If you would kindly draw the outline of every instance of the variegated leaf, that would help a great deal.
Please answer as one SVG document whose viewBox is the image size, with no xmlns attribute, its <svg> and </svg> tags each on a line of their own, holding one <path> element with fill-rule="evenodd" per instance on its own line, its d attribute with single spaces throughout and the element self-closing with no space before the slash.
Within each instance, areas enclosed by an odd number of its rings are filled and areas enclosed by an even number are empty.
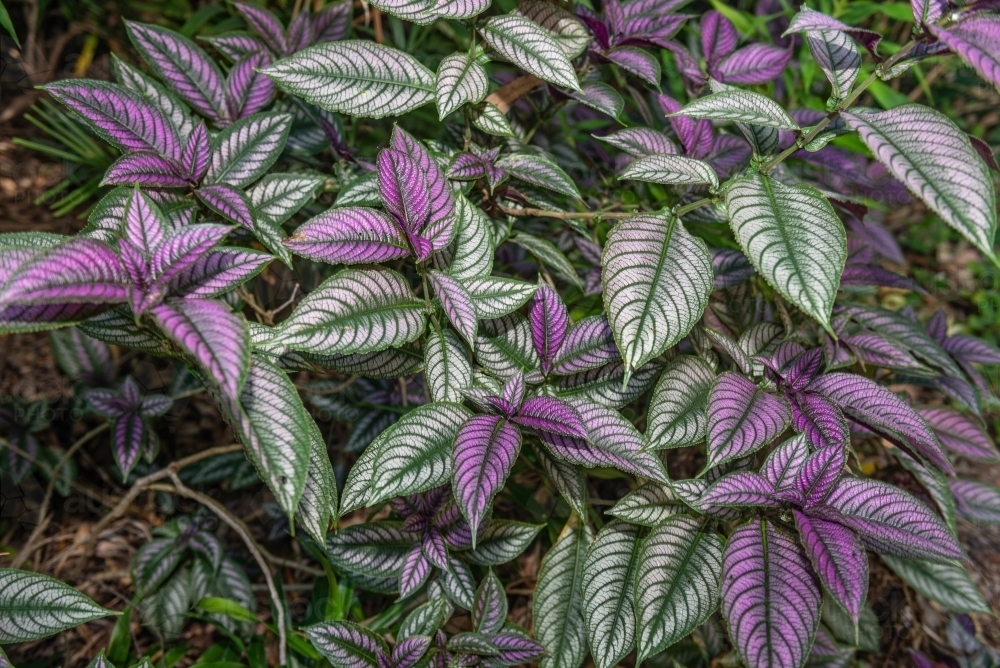
<svg viewBox="0 0 1000 668">
<path fill-rule="evenodd" d="M 454 53 L 444 58 L 439 65 L 436 77 L 436 88 L 435 97 L 440 120 L 465 104 L 480 102 L 486 95 L 489 83 L 486 71 L 479 62 L 462 53 Z"/>
<path fill-rule="evenodd" d="M 881 559 L 905 582 L 921 594 L 955 612 L 991 614 L 991 609 L 970 576 L 965 566 L 960 562 L 937 563 L 881 554 Z"/>
<path fill-rule="evenodd" d="M 461 282 L 483 277 L 485 281 L 492 271 L 495 251 L 489 221 L 481 209 L 470 202 L 465 196 L 456 195 L 456 216 L 454 248 L 447 274 Z M 479 318 L 500 317 L 483 315 L 477 304 L 477 312 Z M 472 294 L 477 294 L 468 283 L 465 288 Z"/>
<path fill-rule="evenodd" d="M 640 367 L 682 339 L 702 315 L 713 287 L 711 277 L 711 258 L 703 241 L 687 232 L 679 220 L 672 217 L 638 216 L 619 223 L 610 233 L 602 256 L 604 300 L 610 322 L 626 368 L 625 382 Z"/>
<path fill-rule="evenodd" d="M 537 153 L 521 152 L 505 154 L 496 162 L 496 166 L 502 169 L 516 179 L 578 199 L 580 195 L 578 188 L 569 175 L 550 158 Z"/>
<path fill-rule="evenodd" d="M 472 387 L 472 368 L 467 354 L 460 340 L 451 330 L 432 325 L 430 334 L 425 343 L 425 376 L 431 401 L 461 403 L 464 399 L 463 390 Z"/>
<path fill-rule="evenodd" d="M 798 130 L 799 126 L 776 101 L 759 93 L 733 88 L 716 93 L 694 100 L 677 112 L 676 115 L 713 120 L 739 122 L 787 130 Z"/>
<path fill-rule="evenodd" d="M 451 477 L 452 447 L 462 425 L 471 413 L 459 404 L 436 402 L 419 407 L 403 416 L 370 444 L 368 449 L 374 451 L 369 482 L 371 489 L 365 505 L 376 505 L 395 497 L 419 493 L 446 483 Z M 348 509 L 341 507 L 342 514 Z"/>
<path fill-rule="evenodd" d="M 517 13 L 490 18 L 479 27 L 480 33 L 488 45 L 499 54 L 525 71 L 553 84 L 579 91 L 580 89 L 575 71 L 562 46 L 553 37 L 550 32 L 528 18 Z"/>
<path fill-rule="evenodd" d="M 479 319 L 494 319 L 501 318 L 513 312 L 525 304 L 534 295 L 537 285 L 523 281 L 495 276 L 485 276 L 467 279 L 464 284 L 472 299 Z"/>
<path fill-rule="evenodd" d="M 463 554 L 464 558 L 472 564 L 484 566 L 497 565 L 511 562 L 523 553 L 529 546 L 544 526 L 512 521 L 494 519 L 478 537 L 475 549 Z"/>
<path fill-rule="evenodd" d="M 432 100 L 435 92 L 434 74 L 413 57 L 399 50 L 369 41 L 347 40 L 316 45 L 279 61 L 264 71 L 283 90 L 328 110 L 362 117 L 375 118 L 403 114 Z"/>
<path fill-rule="evenodd" d="M 520 4 L 517 9 L 518 13 L 522 14 L 551 33 L 553 38 L 562 48 L 568 58 L 572 59 L 582 54 L 593 39 L 585 26 L 574 14 L 559 6 L 542 0 L 529 0 Z"/>
<path fill-rule="evenodd" d="M 297 518 L 310 536 L 320 545 L 324 542 L 332 518 L 336 515 L 338 507 L 337 484 L 324 437 L 313 420 L 308 420 L 307 424 L 311 433 L 308 469 L 304 487 L 296 513 Z"/>
<path fill-rule="evenodd" d="M 324 180 L 323 175 L 304 173 L 272 173 L 265 176 L 247 192 L 257 217 L 263 218 L 275 225 L 281 225 L 304 206 L 313 199 Z"/>
<path fill-rule="evenodd" d="M 603 527 L 590 547 L 583 568 L 583 609 L 591 652 L 598 668 L 611 668 L 634 648 L 636 635 L 635 592 L 641 542 L 641 527 L 614 520 Z"/>
<path fill-rule="evenodd" d="M 675 643 L 707 620 L 718 605 L 722 580 L 723 540 L 717 533 L 708 529 L 705 522 L 686 515 L 675 515 L 656 527 L 642 543 L 640 551 L 636 586 L 636 612 L 638 619 L 638 658 L 640 662 Z"/>
<path fill-rule="evenodd" d="M 646 436 L 647 448 L 655 450 L 687 446 L 698 442 L 704 438 L 706 427 L 705 415 L 709 394 L 715 381 L 715 371 L 701 358 L 682 356 L 675 360 L 665 369 L 658 382 L 650 403 Z"/>
<path fill-rule="evenodd" d="M 988 257 L 995 259 L 993 246 L 997 223 L 996 191 L 988 169 L 971 145 L 967 135 L 944 114 L 923 105 L 910 104 L 883 111 L 859 110 L 841 115 L 849 127 L 856 131 L 878 160 L 917 197 Z"/>
<path fill-rule="evenodd" d="M 673 491 L 669 485 L 647 482 L 625 496 L 607 512 L 612 515 L 630 523 L 644 526 L 653 527 L 657 526 L 675 515 L 686 512 L 688 507 Z"/>
<path fill-rule="evenodd" d="M 3 568 L 0 572 L 0 640 L 3 644 L 25 642 L 45 637 L 115 613 L 105 609 L 74 588 L 50 577 L 25 571 Z"/>
<path fill-rule="evenodd" d="M 758 272 L 785 297 L 829 330 L 832 308 L 847 255 L 846 234 L 843 225 L 824 196 L 816 189 L 806 185 L 788 186 L 758 172 L 752 172 L 734 180 L 726 190 L 726 204 L 735 236 Z"/>
<path fill-rule="evenodd" d="M 291 518 L 298 508 L 309 473 L 315 426 L 311 416 L 307 413 L 294 385 L 283 371 L 256 358 L 252 364 L 239 401 L 224 402 L 223 407 L 229 415 L 235 436 L 244 446 L 261 479 L 269 486 L 282 509 Z"/>
<path fill-rule="evenodd" d="M 619 176 L 619 180 L 635 180 L 666 184 L 708 184 L 714 188 L 719 186 L 718 178 L 713 168 L 703 161 L 687 157 L 675 155 L 653 155 L 639 158 L 627 166 Z"/>
<path fill-rule="evenodd" d="M 578 668 L 587 655 L 587 633 L 583 613 L 583 569 L 587 552 L 593 540 L 593 534 L 585 523 L 580 526 L 566 526 L 558 539 L 543 560 L 533 598 L 533 613 L 536 638 L 545 646 L 547 654 L 540 662 L 541 668 Z"/>
<path fill-rule="evenodd" d="M 406 343 L 420 336 L 425 328 L 424 303 L 413 295 L 407 282 L 400 274 L 390 270 L 344 270 L 324 282 L 301 301 L 291 315 L 279 327 L 275 341 L 293 349 L 326 354 L 334 353 L 343 354 L 372 352 Z"/>
</svg>

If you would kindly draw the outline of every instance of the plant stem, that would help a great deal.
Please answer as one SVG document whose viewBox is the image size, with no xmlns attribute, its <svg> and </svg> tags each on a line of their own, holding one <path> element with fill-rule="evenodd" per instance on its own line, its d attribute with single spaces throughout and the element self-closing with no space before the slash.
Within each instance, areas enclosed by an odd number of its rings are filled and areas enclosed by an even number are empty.
<svg viewBox="0 0 1000 668">
<path fill-rule="evenodd" d="M 632 217 L 642 212 L 638 211 L 632 212 L 604 212 L 600 211 L 580 212 L 563 212 L 551 211 L 533 208 L 516 209 L 497 204 L 498 208 L 505 214 L 518 217 L 530 216 L 565 220 L 572 219 L 624 219 Z"/>
</svg>

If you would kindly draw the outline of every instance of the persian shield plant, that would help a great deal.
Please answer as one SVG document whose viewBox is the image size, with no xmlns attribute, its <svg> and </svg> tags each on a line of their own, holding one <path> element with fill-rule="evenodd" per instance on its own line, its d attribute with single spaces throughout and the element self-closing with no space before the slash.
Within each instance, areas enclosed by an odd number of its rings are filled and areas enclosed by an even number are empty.
<svg viewBox="0 0 1000 668">
<path fill-rule="evenodd" d="M 867 581 L 875 557 L 921 595 L 959 613 L 991 612 L 970 576 L 957 522 L 1000 522 L 1000 489 L 957 476 L 955 462 L 1000 459 L 986 421 L 1000 406 L 987 374 L 1000 350 L 925 308 L 896 238 L 882 223 L 886 201 L 927 211 L 996 268 L 997 165 L 990 147 L 930 104 L 882 104 L 887 81 L 911 86 L 928 62 L 943 70 L 963 62 L 1000 92 L 1000 8 L 993 2 L 914 1 L 904 44 L 810 7 L 761 0 L 754 15 L 671 0 L 554 3 L 475 0 L 374 0 L 362 10 L 349 3 L 297 3 L 292 14 L 234 3 L 232 16 L 247 28 L 196 41 L 163 27 L 130 22 L 128 34 L 145 63 L 116 62 L 115 81 L 62 80 L 44 88 L 121 154 L 103 178 L 109 190 L 74 237 L 30 232 L 0 235 L 0 332 L 53 331 L 53 342 L 66 373 L 85 382 L 84 405 L 106 420 L 114 463 L 135 495 L 149 486 L 194 501 L 232 527 L 257 563 L 271 601 L 268 628 L 281 666 L 305 660 L 352 668 L 539 665 L 544 668 L 680 663 L 778 668 L 846 664 L 878 634 Z M 263 666 L 247 636 L 259 620 L 248 576 L 202 517 L 183 516 L 160 528 L 131 564 L 135 603 L 161 639 L 177 637 L 190 610 L 221 625 L 236 656 Z M 307 620 L 288 613 L 269 558 L 222 504 L 194 488 L 226 481 L 231 488 L 264 482 L 290 534 L 319 563 L 328 600 Z M 10 568 L 0 578 L 0 642 L 23 642 L 108 613 L 56 581 Z M 158 448 L 157 423 L 177 397 L 208 391 L 239 445 L 168 462 Z M 144 394 L 132 378 L 115 381 L 108 345 L 175 360 L 179 380 L 168 394 Z M 6 469 L 23 478 L 36 458 L 38 422 L 4 412 Z M 531 609 L 509 615 L 509 596 L 531 596 Z"/>
</svg>

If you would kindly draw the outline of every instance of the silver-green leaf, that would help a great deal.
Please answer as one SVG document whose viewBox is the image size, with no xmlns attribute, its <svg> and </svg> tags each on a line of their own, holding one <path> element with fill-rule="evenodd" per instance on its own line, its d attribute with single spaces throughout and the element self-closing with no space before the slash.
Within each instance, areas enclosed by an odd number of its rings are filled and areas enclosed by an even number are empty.
<svg viewBox="0 0 1000 668">
<path fill-rule="evenodd" d="M 830 316 L 847 255 L 846 231 L 827 199 L 816 189 L 807 185 L 789 186 L 759 172 L 750 172 L 731 181 L 726 193 L 726 204 L 735 236 L 757 271 L 783 296 L 831 331 Z"/>
</svg>

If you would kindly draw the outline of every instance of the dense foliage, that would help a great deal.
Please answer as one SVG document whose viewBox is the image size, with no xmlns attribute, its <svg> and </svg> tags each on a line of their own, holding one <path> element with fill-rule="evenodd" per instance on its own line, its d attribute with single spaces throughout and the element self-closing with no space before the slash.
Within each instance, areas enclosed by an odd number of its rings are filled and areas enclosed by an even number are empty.
<svg viewBox="0 0 1000 668">
<path fill-rule="evenodd" d="M 966 571 L 955 518 L 1000 522 L 1000 489 L 955 476 L 953 458 L 992 462 L 999 457 L 981 416 L 999 405 L 979 366 L 1000 364 L 1000 351 L 983 340 L 950 331 L 943 312 L 921 323 L 912 309 L 887 310 L 871 299 L 873 285 L 920 292 L 920 285 L 880 263 L 902 264 L 901 248 L 867 208 L 917 199 L 995 265 L 996 163 L 989 147 L 930 105 L 860 108 L 856 102 L 927 59 L 960 59 L 1000 90 L 1000 4 L 913 0 L 912 41 L 888 50 L 880 35 L 809 8 L 762 0 L 755 13 L 698 11 L 680 0 L 607 0 L 599 6 L 480 0 L 377 0 L 362 10 L 376 30 L 361 32 L 350 0 L 282 19 L 263 8 L 234 4 L 247 28 L 196 42 L 164 27 L 129 22 L 127 33 L 146 66 L 115 60 L 115 81 L 61 80 L 44 87 L 119 155 L 102 179 L 111 189 L 75 238 L 33 232 L 0 235 L 0 332 L 48 330 L 62 368 L 80 383 L 80 406 L 105 418 L 118 476 L 138 492 L 152 487 L 201 502 L 209 515 L 175 518 L 138 552 L 131 568 L 136 606 L 163 642 L 179 634 L 189 610 L 218 623 L 235 653 L 257 668 L 265 664 L 250 579 L 213 534 L 215 513 L 242 538 L 266 579 L 279 664 L 393 668 L 538 664 L 544 668 L 578 668 L 589 654 L 598 668 L 624 660 L 707 665 L 730 648 L 747 667 L 842 665 L 870 645 L 869 551 L 922 594 L 957 612 L 990 612 Z M 254 484 L 254 473 L 266 484 L 297 537 L 325 569 L 326 608 L 305 627 L 284 609 L 280 588 L 249 531 L 197 487 Z M 0 643 L 29 641 L 110 614 L 77 591 L 40 574 L 0 568 Z M 156 422 L 177 397 L 205 389 L 243 448 L 211 448 L 171 463 L 160 456 Z M 68 460 L 43 461 L 34 433 L 47 428 L 38 405 L 4 404 L 5 473 L 17 481 L 37 466 L 57 485 Z M 181 361 L 171 393 L 146 395 L 132 378 L 116 379 L 108 344 Z M 534 545 L 544 550 L 529 631 L 507 621 L 506 565 Z M 514 471 L 532 469 L 560 499 L 532 522 L 494 510 Z M 865 475 L 855 453 L 882 447 L 923 486 L 922 496 Z M 316 411 L 353 427 L 333 454 L 359 453 L 348 470 L 335 469 Z M 610 508 L 594 503 L 594 478 L 617 480 L 630 490 Z M 367 591 L 399 601 L 366 621 L 357 603 Z M 902 385 L 920 385 L 935 403 L 911 407 Z M 96 659 L 96 666 L 130 663 L 128 646 Z M 532 494 L 522 489 L 509 497 L 529 509 Z M 678 471 L 680 448 L 699 469 Z"/>
</svg>

